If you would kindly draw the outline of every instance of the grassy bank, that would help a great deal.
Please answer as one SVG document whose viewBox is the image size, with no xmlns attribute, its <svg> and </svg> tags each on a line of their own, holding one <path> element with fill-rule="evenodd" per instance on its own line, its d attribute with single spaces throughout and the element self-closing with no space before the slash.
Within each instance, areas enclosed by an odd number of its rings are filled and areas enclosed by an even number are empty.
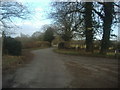
<svg viewBox="0 0 120 90">
<path fill-rule="evenodd" d="M 31 50 L 22 50 L 22 55 L 21 56 L 17 56 L 5 55 L 2 57 L 2 69 L 3 73 L 11 72 L 15 70 L 19 67 L 25 65 L 23 64 L 27 63 L 32 60 L 32 59 L 34 55 L 29 51 Z"/>
<path fill-rule="evenodd" d="M 118 55 L 116 56 L 118 57 L 116 57 L 114 52 L 107 53 L 107 55 L 102 55 L 98 53 L 100 52 L 96 52 L 92 53 L 86 52 L 83 50 L 78 50 L 80 51 L 76 50 L 62 49 L 54 49 L 53 51 L 57 53 L 69 55 L 73 55 L 82 56 L 86 56 L 97 57 L 110 58 L 120 58 L 120 54 Z"/>
</svg>

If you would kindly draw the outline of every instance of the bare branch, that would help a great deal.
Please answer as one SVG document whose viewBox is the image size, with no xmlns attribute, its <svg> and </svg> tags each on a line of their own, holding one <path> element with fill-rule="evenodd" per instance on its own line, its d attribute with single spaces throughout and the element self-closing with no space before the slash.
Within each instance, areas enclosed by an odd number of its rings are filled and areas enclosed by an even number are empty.
<svg viewBox="0 0 120 90">
<path fill-rule="evenodd" d="M 114 2 L 114 6 L 118 6 L 116 7 L 120 8 L 120 5 L 118 5 L 115 3 Z"/>
<path fill-rule="evenodd" d="M 96 2 L 99 4 L 104 5 L 104 2 Z"/>
<path fill-rule="evenodd" d="M 0 14 L 0 21 L 2 24 L 4 28 L 10 28 L 13 26 L 10 26 L 6 23 L 13 23 L 12 19 L 11 18 L 11 17 L 15 17 L 23 19 L 26 19 L 28 14 L 30 13 L 27 8 L 27 7 L 22 5 L 21 3 L 15 2 L 8 2 L 0 1 L 0 11 L 1 9 Z"/>
<path fill-rule="evenodd" d="M 93 7 L 93 11 L 99 16 L 100 16 L 101 19 L 104 19 L 104 16 L 99 12 L 95 9 Z"/>
</svg>

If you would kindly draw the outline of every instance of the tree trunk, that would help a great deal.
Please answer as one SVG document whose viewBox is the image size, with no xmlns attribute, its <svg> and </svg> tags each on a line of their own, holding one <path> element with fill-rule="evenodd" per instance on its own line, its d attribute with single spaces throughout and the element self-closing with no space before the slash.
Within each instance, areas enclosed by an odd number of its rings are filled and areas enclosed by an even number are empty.
<svg viewBox="0 0 120 90">
<path fill-rule="evenodd" d="M 104 6 L 104 10 L 105 16 L 103 20 L 103 35 L 101 44 L 101 48 L 100 53 L 102 54 L 106 54 L 109 48 L 110 40 L 110 35 L 112 23 L 113 17 L 113 11 L 114 9 L 113 2 L 105 2 Z"/>
<path fill-rule="evenodd" d="M 92 13 L 93 3 L 91 2 L 86 2 L 85 5 L 85 28 L 86 42 L 86 51 L 89 52 L 93 52 L 93 31 L 92 18 Z"/>
</svg>

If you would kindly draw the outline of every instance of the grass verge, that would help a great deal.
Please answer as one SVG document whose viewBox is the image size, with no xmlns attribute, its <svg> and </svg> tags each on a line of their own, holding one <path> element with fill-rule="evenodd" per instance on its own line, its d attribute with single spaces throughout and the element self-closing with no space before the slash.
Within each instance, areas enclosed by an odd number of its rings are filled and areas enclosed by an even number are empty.
<svg viewBox="0 0 120 90">
<path fill-rule="evenodd" d="M 5 73 L 9 73 L 14 71 L 15 70 L 19 67 L 22 66 L 27 63 L 31 61 L 34 55 L 29 51 L 31 50 L 24 50 L 23 49 L 22 54 L 21 56 L 16 56 L 4 55 L 2 58 L 2 69 L 3 75 Z"/>
<path fill-rule="evenodd" d="M 107 53 L 107 55 L 102 55 L 97 52 L 92 53 L 83 51 L 84 50 L 79 51 L 75 50 L 63 49 L 54 49 L 53 51 L 57 53 L 69 55 L 75 55 L 80 56 L 84 56 L 97 57 L 109 58 L 120 58 L 120 54 L 116 55 L 118 56 L 116 57 L 114 53 L 110 52 L 111 53 Z"/>
<path fill-rule="evenodd" d="M 48 48 L 50 47 L 37 47 L 39 48 L 34 48 L 22 49 L 25 50 L 36 50 Z"/>
</svg>

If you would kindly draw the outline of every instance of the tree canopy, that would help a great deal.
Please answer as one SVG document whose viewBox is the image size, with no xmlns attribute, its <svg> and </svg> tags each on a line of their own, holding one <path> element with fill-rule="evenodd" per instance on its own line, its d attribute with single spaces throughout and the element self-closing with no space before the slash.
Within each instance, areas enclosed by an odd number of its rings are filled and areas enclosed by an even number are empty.
<svg viewBox="0 0 120 90">
<path fill-rule="evenodd" d="M 108 52 L 110 42 L 110 38 L 112 35 L 112 27 L 117 25 L 115 24 L 119 22 L 119 19 L 117 15 L 119 6 L 118 3 L 112 2 L 53 2 L 52 7 L 53 5 L 53 9 L 54 7 L 52 14 L 51 12 L 51 17 L 55 20 L 55 24 L 60 28 L 57 31 L 59 32 L 65 41 L 67 41 L 71 40 L 74 36 L 74 34 L 79 33 L 81 36 L 86 38 L 85 41 L 86 47 L 86 51 L 89 52 L 93 52 L 94 47 L 93 43 L 95 39 L 96 37 L 97 39 L 98 34 L 102 37 L 100 46 L 101 46 L 100 54 L 106 54 L 107 50 Z"/>
<path fill-rule="evenodd" d="M 48 27 L 44 34 L 44 39 L 42 40 L 47 41 L 51 43 L 54 38 L 54 34 L 53 29 L 54 28 Z"/>
</svg>

